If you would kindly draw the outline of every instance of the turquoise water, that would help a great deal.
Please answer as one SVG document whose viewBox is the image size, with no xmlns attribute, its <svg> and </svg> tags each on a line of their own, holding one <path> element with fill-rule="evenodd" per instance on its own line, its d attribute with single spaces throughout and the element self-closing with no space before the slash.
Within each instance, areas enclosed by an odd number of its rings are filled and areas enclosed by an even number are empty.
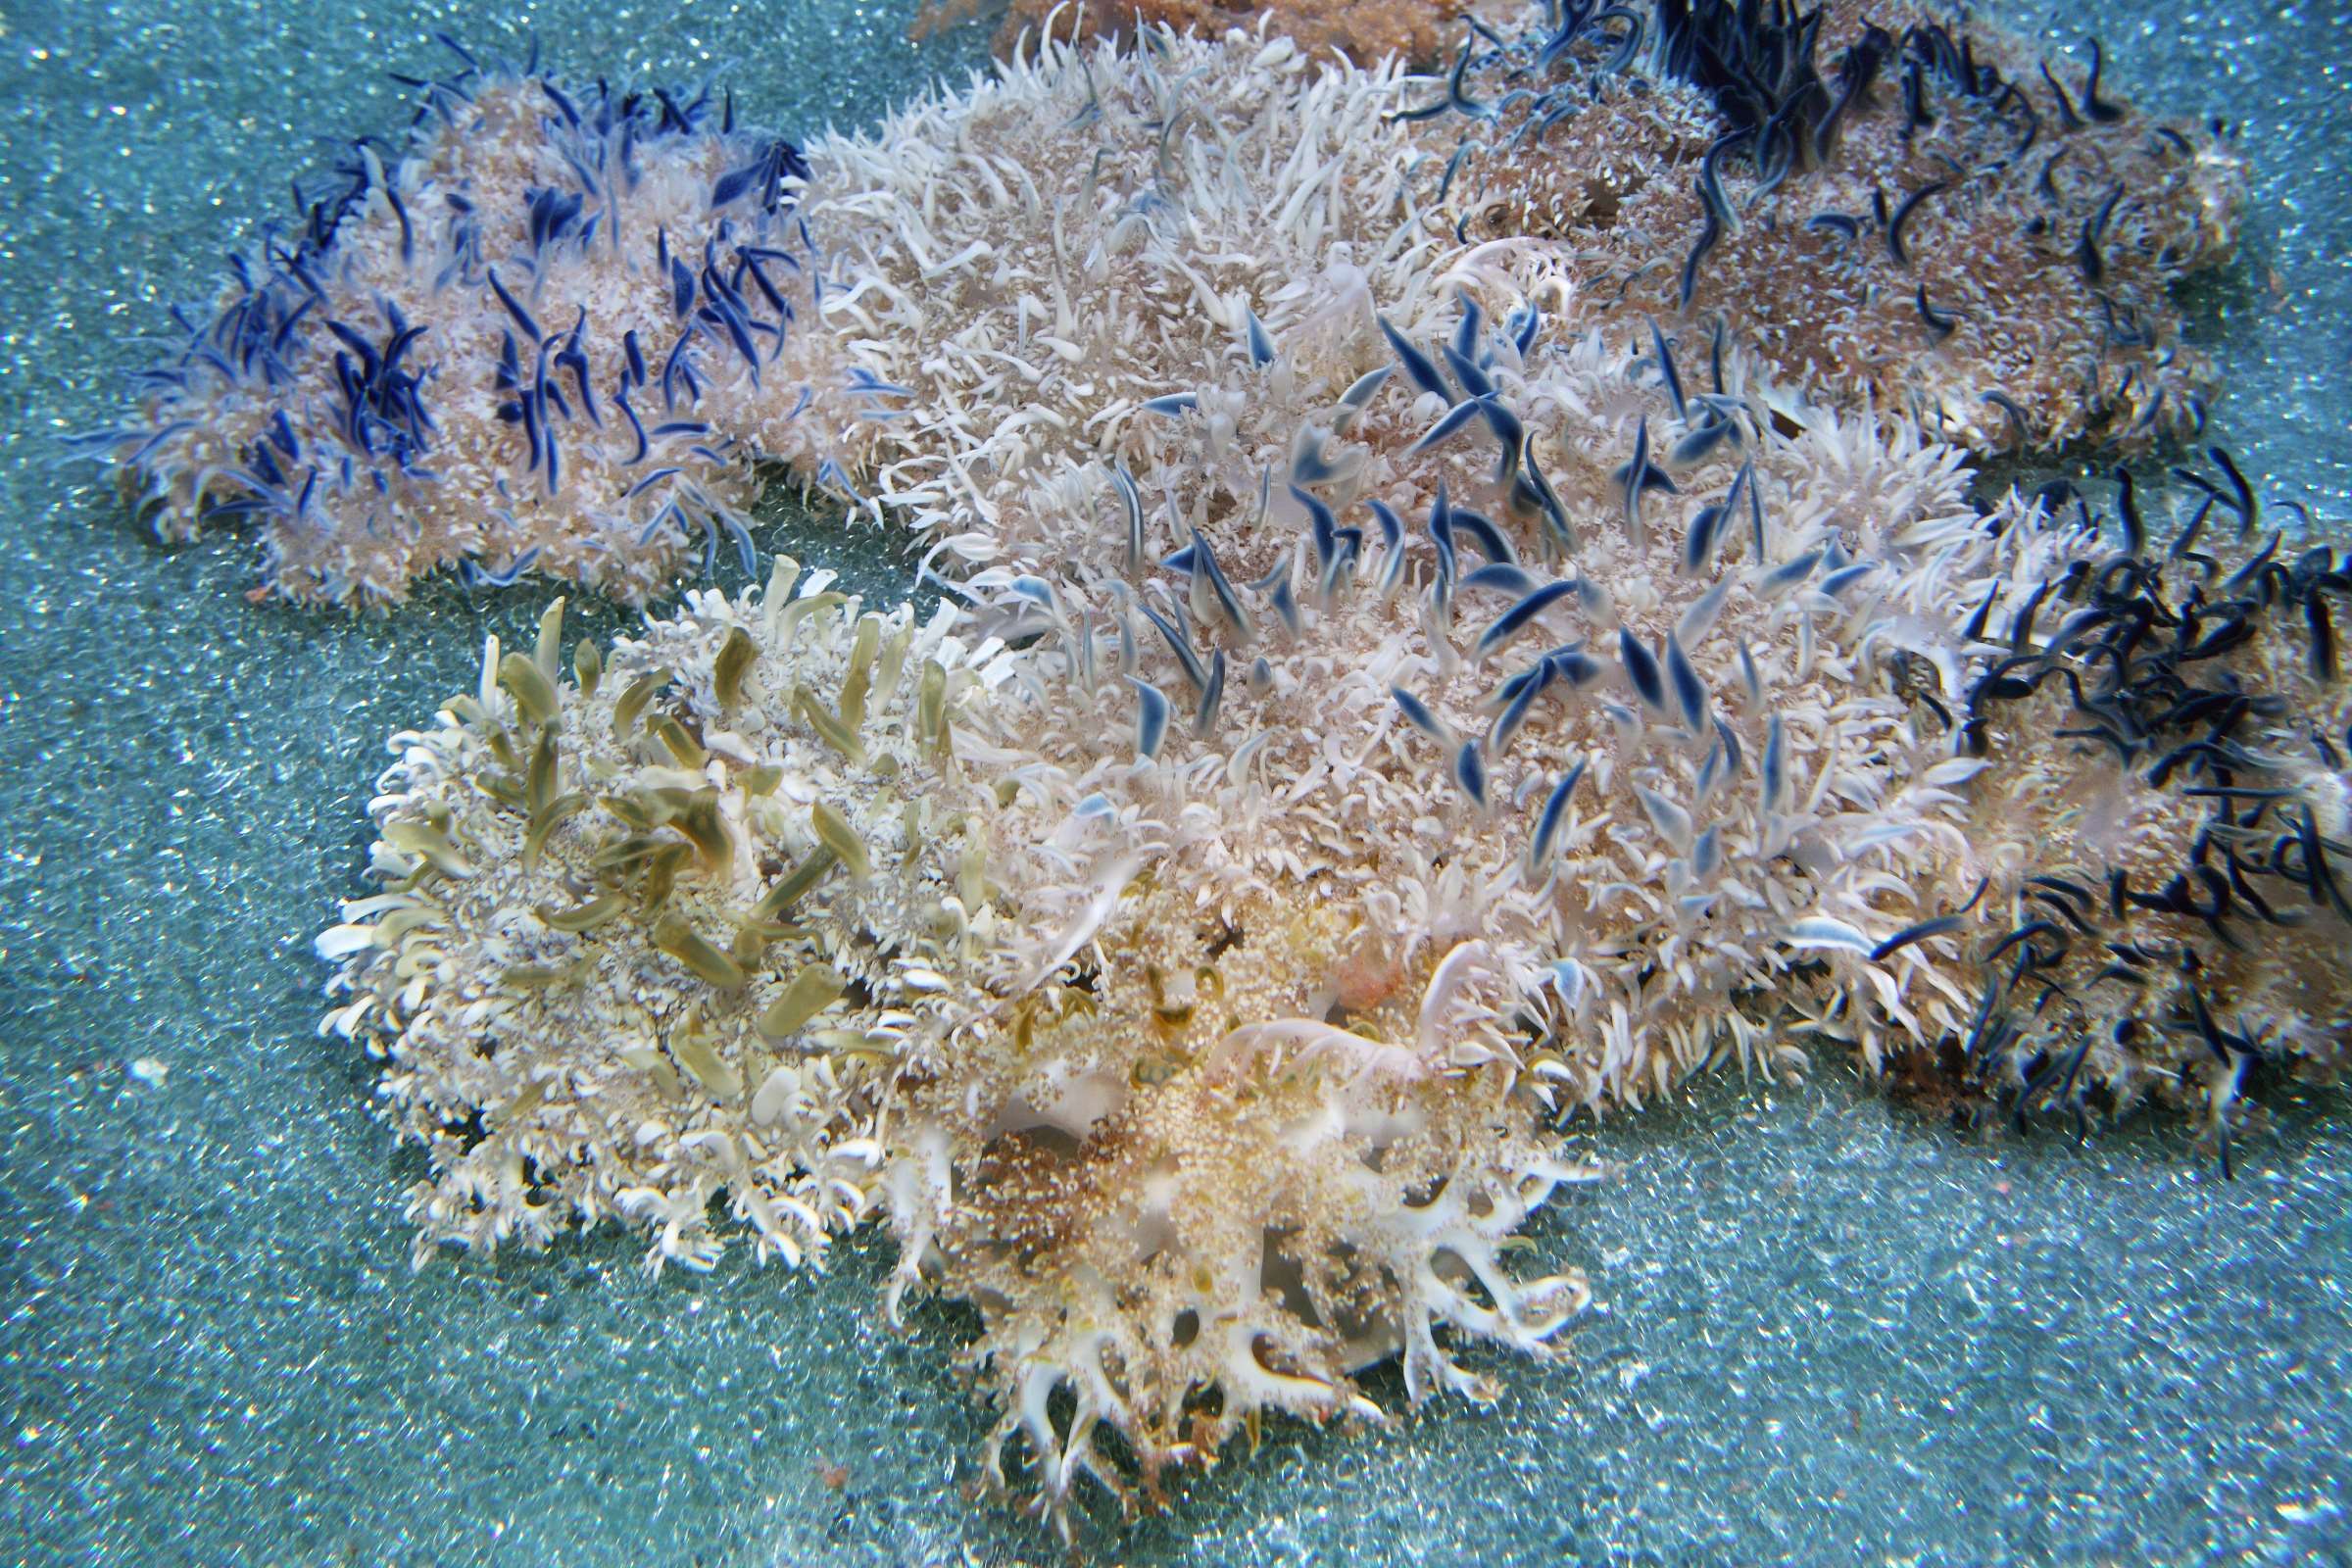
<svg viewBox="0 0 2352 1568">
<path fill-rule="evenodd" d="M 1 13 L 0 260 L 0 1561 L 132 1563 L 1050 1563 L 1059 1556 L 1030 1525 L 958 1494 L 986 1420 L 949 1369 L 967 1323 L 933 1305 L 894 1337 L 871 1310 L 887 1250 L 847 1248 L 827 1277 L 755 1271 L 738 1253 L 713 1276 L 647 1279 L 621 1237 L 411 1274 L 399 1198 L 413 1168 L 369 1115 L 370 1066 L 315 1031 L 322 977 L 308 941 L 357 880 L 383 737 L 471 681 L 482 635 L 529 628 L 551 594 L 431 592 L 395 619 L 356 622 L 246 606 L 250 548 L 228 538 L 167 551 L 138 533 L 108 487 L 53 462 L 55 435 L 103 422 L 165 301 L 205 295 L 218 252 L 346 136 L 405 120 L 386 71 L 431 66 L 435 26 L 519 55 L 532 28 L 570 74 L 723 80 L 753 117 L 792 130 L 861 122 L 931 77 L 983 60 L 988 21 L 906 46 L 906 6 L 824 2 L 705 16 L 572 3 L 519 12 L 512 29 L 420 7 L 191 11 L 11 4 Z M 1594 1136 L 1616 1179 L 1572 1196 L 1533 1233 L 1544 1256 L 1587 1267 L 1607 1304 L 1556 1365 L 1503 1364 L 1504 1402 L 1484 1413 L 1449 1404 L 1360 1439 L 1284 1427 L 1100 1555 L 1140 1563 L 2352 1561 L 2351 1140 L 2340 1096 L 2285 1106 L 2226 1186 L 2172 1125 L 2139 1125 L 2079 1149 L 2054 1136 L 1977 1142 L 1915 1119 L 1828 1068 L 1792 1092 L 1723 1082 Z M 2259 182 L 2248 266 L 2199 303 L 2233 380 L 2216 428 L 2272 493 L 2346 516 L 2352 455 L 2341 406 L 2352 333 L 2352 206 L 2334 163 L 2352 154 L 2345 11 L 2140 6 L 2100 14 L 2117 78 L 2141 96 L 2240 121 Z M 878 552 L 829 542 L 835 520 L 779 508 L 761 544 L 848 567 Z M 604 636 L 627 619 L 607 608 L 570 623 Z"/>
</svg>

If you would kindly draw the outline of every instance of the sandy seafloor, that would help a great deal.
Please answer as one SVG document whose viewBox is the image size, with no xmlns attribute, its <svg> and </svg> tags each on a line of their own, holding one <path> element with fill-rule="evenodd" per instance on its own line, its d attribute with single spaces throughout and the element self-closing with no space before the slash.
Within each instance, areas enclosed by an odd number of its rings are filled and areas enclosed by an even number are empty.
<svg viewBox="0 0 2352 1568">
<path fill-rule="evenodd" d="M 871 1310 L 886 1247 L 848 1246 L 825 1277 L 754 1270 L 739 1250 L 715 1275 L 648 1277 L 617 1234 L 485 1264 L 456 1256 L 413 1276 L 399 1193 L 414 1169 L 369 1116 L 369 1065 L 315 1029 L 322 975 L 308 941 L 358 880 L 383 738 L 469 682 L 483 632 L 527 628 L 546 591 L 471 600 L 443 586 L 392 620 L 358 622 L 246 605 L 252 547 L 229 538 L 167 551 L 138 534 L 108 488 L 51 462 L 55 435 L 103 422 L 165 300 L 205 297 L 219 252 L 347 136 L 404 122 L 387 70 L 435 65 L 434 26 L 514 50 L 531 26 L 572 76 L 721 76 L 753 119 L 790 129 L 865 121 L 929 77 L 982 61 L 986 22 L 908 47 L 895 3 L 659 8 L 556 0 L 501 24 L 417 5 L 111 6 L 0 0 L 0 1562 L 735 1565 L 1058 1561 L 1033 1526 L 958 1495 L 985 1420 L 948 1367 L 965 1321 L 934 1305 L 893 1337 Z M 1094 1541 L 1100 1560 L 1180 1564 L 2352 1562 L 2352 1130 L 2341 1096 L 2286 1106 L 2227 1185 L 2176 1124 L 2136 1125 L 2079 1148 L 2055 1132 L 1976 1140 L 1891 1108 L 1829 1063 L 1793 1089 L 1718 1081 L 1590 1138 L 1617 1172 L 1537 1227 L 1541 1254 L 1589 1267 L 1606 1303 L 1554 1364 L 1507 1364 L 1498 1407 L 1444 1405 L 1360 1440 L 1286 1427 L 1192 1488 L 1177 1515 Z M 2123 89 L 2240 124 L 2259 178 L 2248 262 L 2200 306 L 2234 383 L 2216 427 L 2271 494 L 2350 515 L 2352 18 L 2340 7 L 2132 3 L 2021 21 L 2103 27 Z M 782 516 L 762 542 L 856 568 L 823 520 Z"/>
</svg>

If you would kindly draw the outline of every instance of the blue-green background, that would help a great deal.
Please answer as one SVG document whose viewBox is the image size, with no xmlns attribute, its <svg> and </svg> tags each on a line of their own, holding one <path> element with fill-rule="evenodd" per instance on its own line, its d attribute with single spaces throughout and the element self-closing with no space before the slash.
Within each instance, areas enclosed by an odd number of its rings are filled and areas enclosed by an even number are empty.
<svg viewBox="0 0 2352 1568">
<path fill-rule="evenodd" d="M 1057 1561 L 1034 1527 L 958 1494 L 986 1417 L 948 1369 L 965 1322 L 934 1306 L 894 1337 L 871 1309 L 887 1249 L 855 1245 L 820 1278 L 748 1267 L 648 1280 L 619 1237 L 411 1274 L 399 1192 L 414 1170 L 369 1115 L 369 1066 L 315 1030 L 322 977 L 308 941 L 358 879 L 383 738 L 469 682 L 483 633 L 527 628 L 548 595 L 433 592 L 389 621 L 247 607 L 252 547 L 227 538 L 164 550 L 137 532 L 108 486 L 54 460 L 57 435 L 105 422 L 166 302 L 206 297 L 219 255 L 351 135 L 406 122 L 387 71 L 435 67 L 434 26 L 517 54 L 533 28 L 571 76 L 719 78 L 753 118 L 789 129 L 866 122 L 928 80 L 983 62 L 989 19 L 908 46 L 903 2 L 661 7 L 562 0 L 486 17 L 415 5 L 110 6 L 0 2 L 0 1561 L 139 1563 L 905 1564 Z M 1544 1255 L 1590 1268 L 1607 1304 L 1555 1365 L 1508 1363 L 1497 1408 L 1443 1406 L 1360 1440 L 1286 1427 L 1196 1485 L 1176 1517 L 1096 1540 L 1098 1556 L 1140 1563 L 2352 1562 L 2352 1310 L 2345 1285 L 2352 1145 L 2340 1097 L 2288 1105 L 2226 1186 L 2176 1126 L 2136 1126 L 2079 1150 L 2050 1133 L 1978 1141 L 1901 1114 L 1829 1065 L 1793 1091 L 1723 1082 L 1592 1135 L 1618 1177 L 1573 1197 L 1535 1233 Z M 2347 515 L 2351 256 L 2352 19 L 2340 6 L 2102 7 L 2114 84 L 2182 114 L 2227 116 L 2258 169 L 2249 261 L 2196 305 L 2233 381 L 2216 426 L 2271 494 Z M 852 566 L 823 520 L 779 507 L 766 542 Z M 161 1086 L 126 1073 L 143 1056 L 169 1066 Z M 607 633 L 626 618 L 607 609 L 572 622 Z"/>
</svg>

